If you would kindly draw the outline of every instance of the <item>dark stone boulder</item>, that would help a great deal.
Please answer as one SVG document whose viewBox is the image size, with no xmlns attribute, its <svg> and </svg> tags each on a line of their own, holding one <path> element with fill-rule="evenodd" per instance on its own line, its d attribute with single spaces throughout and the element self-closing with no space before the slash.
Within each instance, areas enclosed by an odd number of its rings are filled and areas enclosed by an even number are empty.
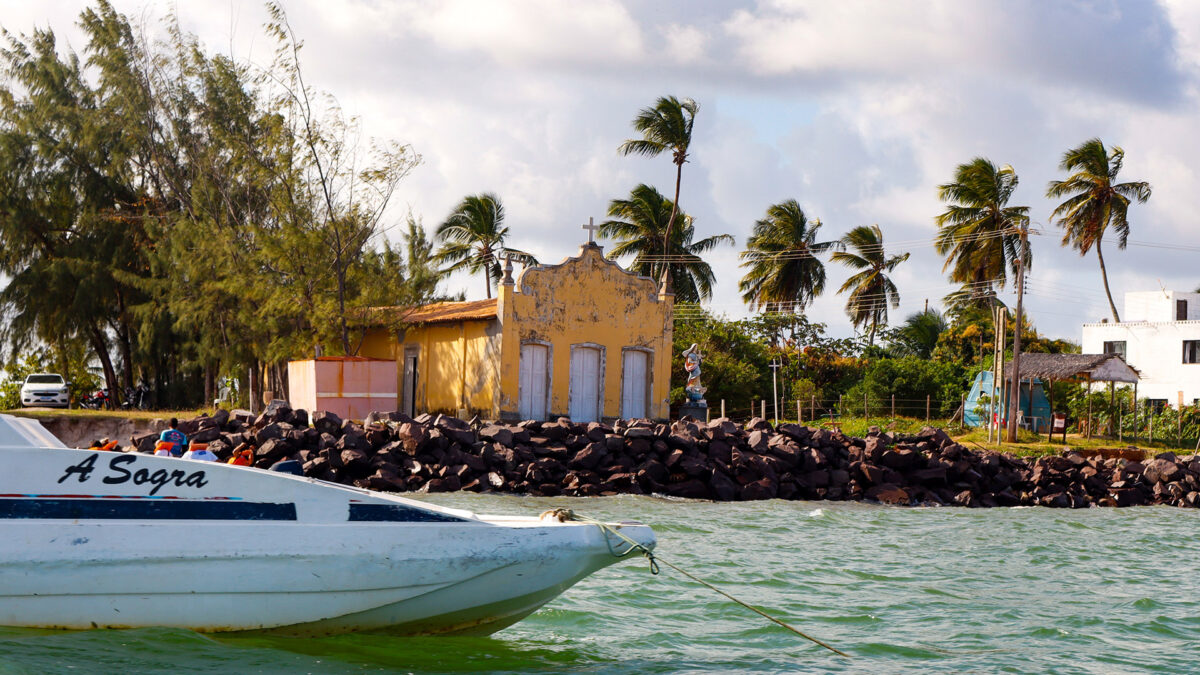
<svg viewBox="0 0 1200 675">
<path fill-rule="evenodd" d="M 489 425 L 480 429 L 479 434 L 479 438 L 486 440 L 497 442 L 506 447 L 513 447 L 514 441 L 514 434 L 509 428 L 496 425 Z"/>
<path fill-rule="evenodd" d="M 667 494 L 677 497 L 697 499 L 707 499 L 710 495 L 708 487 L 703 481 L 696 479 L 691 479 L 681 482 L 668 484 L 666 487 Z"/>
<path fill-rule="evenodd" d="M 149 454 L 154 452 L 155 447 L 160 437 L 160 433 L 151 433 L 143 435 L 131 437 L 130 442 L 137 452 Z"/>
<path fill-rule="evenodd" d="M 749 501 L 772 499 L 776 497 L 778 493 L 778 486 L 776 482 L 768 478 L 764 478 L 754 481 L 742 486 L 740 495 L 742 500 Z"/>
<path fill-rule="evenodd" d="M 260 445 L 258 445 L 254 453 L 256 466 L 264 463 L 268 466 L 292 453 L 292 448 L 283 440 L 279 438 L 270 438 Z"/>
<path fill-rule="evenodd" d="M 327 433 L 336 436 L 340 435 L 343 422 L 339 416 L 332 412 L 326 411 L 316 411 L 312 416 L 312 423 L 314 428 L 320 433 Z"/>
<path fill-rule="evenodd" d="M 284 433 L 279 423 L 272 422 L 258 430 L 255 434 L 255 445 L 262 446 L 267 440 L 281 438 Z"/>
<path fill-rule="evenodd" d="M 733 501 L 739 496 L 739 487 L 734 481 L 721 471 L 713 471 L 709 482 L 714 498 L 719 501 Z"/>
<path fill-rule="evenodd" d="M 594 442 L 588 444 L 574 454 L 569 463 L 570 468 L 594 470 L 608 454 L 606 444 L 602 442 Z"/>
<path fill-rule="evenodd" d="M 759 430 L 754 430 L 749 433 L 746 439 L 746 445 L 751 451 L 762 454 L 767 452 L 769 445 L 769 440 L 768 435 L 765 431 Z"/>
<path fill-rule="evenodd" d="M 1163 458 L 1155 458 L 1145 463 L 1142 475 L 1148 484 L 1177 482 L 1182 479 L 1184 475 L 1184 470 L 1174 461 Z M 1162 453 L 1165 455 L 1169 455 L 1173 453 Z"/>
<path fill-rule="evenodd" d="M 864 493 L 865 498 L 877 501 L 884 504 L 901 505 L 909 505 L 912 499 L 908 491 L 894 484 L 883 484 L 881 485 L 873 486 Z"/>
</svg>

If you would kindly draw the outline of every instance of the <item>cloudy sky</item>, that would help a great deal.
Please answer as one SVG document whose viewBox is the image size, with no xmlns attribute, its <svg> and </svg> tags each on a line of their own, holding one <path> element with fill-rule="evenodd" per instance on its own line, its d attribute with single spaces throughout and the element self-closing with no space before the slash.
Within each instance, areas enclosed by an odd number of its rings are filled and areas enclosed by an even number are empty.
<svg viewBox="0 0 1200 675">
<path fill-rule="evenodd" d="M 734 317 L 747 313 L 737 291 L 738 255 L 754 222 L 771 203 L 794 197 L 833 239 L 856 225 L 879 224 L 890 250 L 913 253 L 894 275 L 903 299 L 896 320 L 951 291 L 932 246 L 937 185 L 949 181 L 956 165 L 980 155 L 1015 168 L 1021 181 L 1012 203 L 1030 206 L 1036 229 L 1027 301 L 1034 323 L 1047 334 L 1079 341 L 1081 323 L 1108 315 L 1097 262 L 1061 247 L 1044 192 L 1063 151 L 1095 136 L 1127 150 L 1123 179 L 1151 182 L 1153 199 L 1131 210 L 1132 242 L 1125 252 L 1106 247 L 1109 273 L 1119 310 L 1123 291 L 1196 288 L 1200 283 L 1200 175 L 1200 4 L 1192 1 L 977 0 L 880 1 L 774 0 L 726 2 L 711 0 L 283 0 L 291 23 L 304 42 L 303 64 L 313 85 L 334 94 L 348 112 L 361 116 L 369 136 L 411 143 L 425 159 L 399 191 L 393 216 L 398 223 L 409 209 L 432 229 L 465 194 L 495 191 L 505 204 L 514 245 L 555 263 L 587 239 L 580 226 L 643 181 L 669 194 L 675 178 L 670 160 L 617 156 L 635 113 L 666 93 L 699 101 L 691 162 L 685 167 L 681 204 L 694 217 L 699 236 L 729 232 L 738 242 L 710 257 L 719 281 L 711 309 Z M 249 0 L 115 1 L 121 12 L 153 22 L 172 9 L 210 49 L 265 64 L 271 55 L 263 5 Z M 17 33 L 48 24 L 76 48 L 83 47 L 73 20 L 87 3 L 64 0 L 0 0 L 0 25 Z M 809 312 L 838 336 L 852 333 L 836 290 L 848 273 L 829 265 L 827 291 Z M 482 278 L 455 278 L 449 288 L 482 298 Z"/>
</svg>

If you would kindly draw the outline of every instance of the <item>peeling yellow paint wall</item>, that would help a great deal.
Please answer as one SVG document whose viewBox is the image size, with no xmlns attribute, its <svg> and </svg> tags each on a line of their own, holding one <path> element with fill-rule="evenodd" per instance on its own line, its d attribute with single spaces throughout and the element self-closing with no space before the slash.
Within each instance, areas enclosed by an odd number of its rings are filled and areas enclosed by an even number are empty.
<svg viewBox="0 0 1200 675">
<path fill-rule="evenodd" d="M 367 331 L 357 355 L 371 358 L 390 359 L 400 361 L 395 350 L 395 341 L 393 332 L 385 328 L 372 328 Z"/>
<path fill-rule="evenodd" d="M 415 349 L 417 356 L 417 387 L 414 395 L 416 412 L 443 412 L 453 414 L 466 407 L 469 415 L 478 414 L 485 417 L 496 417 L 495 399 L 500 369 L 500 326 L 496 320 L 473 320 L 413 326 L 404 331 L 398 338 L 392 330 L 377 328 L 368 332 L 359 354 L 365 356 L 394 359 L 397 363 L 398 391 L 402 397 L 404 390 L 404 354 Z"/>
<path fill-rule="evenodd" d="M 622 417 L 622 361 L 624 348 L 639 348 L 649 352 L 650 390 L 647 407 L 650 417 L 667 418 L 672 342 L 672 302 L 669 296 L 659 297 L 656 282 L 626 271 L 617 264 L 604 258 L 600 247 L 584 245 L 579 255 L 558 265 L 533 267 L 525 270 L 515 284 L 501 286 L 498 309 L 503 330 L 498 405 L 500 417 L 519 418 L 519 377 L 521 344 L 535 341 L 550 346 L 550 388 L 549 417 L 566 416 L 569 410 L 571 347 L 587 344 L 602 348 L 602 415 L 606 418 Z"/>
<path fill-rule="evenodd" d="M 672 297 L 659 295 L 655 281 L 631 273 L 603 257 L 600 247 L 582 246 L 579 255 L 556 265 L 527 268 L 516 282 L 500 286 L 496 319 L 455 321 L 412 326 L 400 334 L 384 328 L 372 329 L 364 340 L 360 355 L 396 360 L 399 392 L 403 395 L 405 353 L 417 353 L 417 387 L 414 395 L 416 412 L 447 412 L 455 415 L 460 409 L 491 419 L 520 417 L 519 408 L 521 345 L 532 341 L 548 347 L 549 402 L 547 418 L 569 415 L 572 347 L 586 344 L 602 350 L 601 408 L 603 418 L 627 417 L 622 407 L 623 350 L 635 349 L 649 353 L 647 416 L 667 419 L 672 345 Z"/>
</svg>

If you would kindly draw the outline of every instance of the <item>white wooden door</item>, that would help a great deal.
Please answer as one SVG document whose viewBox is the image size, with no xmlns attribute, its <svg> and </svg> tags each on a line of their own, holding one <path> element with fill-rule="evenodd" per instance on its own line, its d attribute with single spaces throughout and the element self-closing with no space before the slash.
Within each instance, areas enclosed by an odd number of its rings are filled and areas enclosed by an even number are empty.
<svg viewBox="0 0 1200 675">
<path fill-rule="evenodd" d="M 545 345 L 535 344 L 526 344 L 521 346 L 519 366 L 519 413 L 522 420 L 533 420 L 544 421 L 547 417 L 548 367 L 548 349 Z"/>
<path fill-rule="evenodd" d="M 625 350 L 623 354 L 622 377 L 622 417 L 626 419 L 642 418 L 647 417 L 648 380 L 648 354 L 642 351 L 634 350 Z"/>
<path fill-rule="evenodd" d="M 572 350 L 570 372 L 569 417 L 574 422 L 586 422 L 599 421 L 600 415 L 600 350 L 588 347 L 578 347 Z"/>
</svg>

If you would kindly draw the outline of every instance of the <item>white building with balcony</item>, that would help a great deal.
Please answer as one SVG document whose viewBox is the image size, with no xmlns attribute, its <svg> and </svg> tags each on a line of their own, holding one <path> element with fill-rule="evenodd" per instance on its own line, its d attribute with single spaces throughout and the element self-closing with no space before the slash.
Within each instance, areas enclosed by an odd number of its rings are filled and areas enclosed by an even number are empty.
<svg viewBox="0 0 1200 675">
<path fill-rule="evenodd" d="M 1200 403 L 1200 293 L 1173 291 L 1126 292 L 1121 322 L 1088 323 L 1082 326 L 1082 350 L 1085 354 L 1116 353 L 1142 374 L 1137 394 L 1160 404 L 1177 405 L 1181 391 L 1184 404 Z"/>
</svg>

